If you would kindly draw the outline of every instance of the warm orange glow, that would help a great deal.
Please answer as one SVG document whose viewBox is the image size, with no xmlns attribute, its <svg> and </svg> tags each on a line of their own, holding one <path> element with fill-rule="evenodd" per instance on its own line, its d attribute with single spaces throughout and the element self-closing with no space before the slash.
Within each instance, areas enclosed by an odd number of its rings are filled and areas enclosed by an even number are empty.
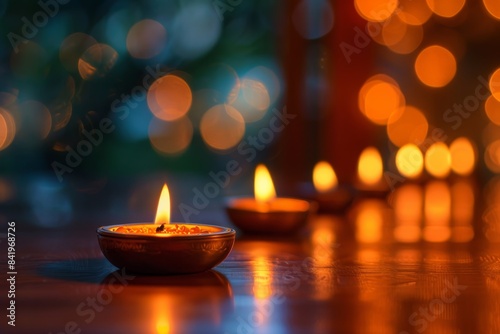
<svg viewBox="0 0 500 334">
<path fill-rule="evenodd" d="M 461 137 L 456 139 L 452 142 L 450 146 L 451 164 L 451 168 L 456 174 L 463 175 L 469 175 L 473 172 L 475 165 L 475 149 L 473 145 L 470 140 L 464 137 Z"/>
<path fill-rule="evenodd" d="M 243 117 L 238 110 L 231 106 L 226 104 L 220 104 L 213 107 L 206 111 L 201 120 L 200 125 L 200 129 L 201 135 L 205 143 L 211 148 L 222 151 L 227 150 L 237 145 L 243 137 L 245 130 L 245 125 Z"/>
<path fill-rule="evenodd" d="M 229 94 L 228 103 L 233 107 L 239 111 L 246 123 L 256 122 L 264 117 L 269 108 L 271 101 L 270 93 L 264 83 L 258 80 L 243 78 L 242 80 L 238 80 Z"/>
<path fill-rule="evenodd" d="M 459 13 L 464 6 L 466 0 L 426 0 L 429 7 L 435 14 L 440 16 L 449 18 L 454 16 Z"/>
<path fill-rule="evenodd" d="M 399 54 L 409 54 L 418 48 L 421 43 L 423 39 L 423 29 L 421 25 L 408 25 L 406 28 L 405 34 L 401 40 L 396 43 L 392 45 L 386 46 L 392 51 Z"/>
<path fill-rule="evenodd" d="M 497 0 L 483 0 L 483 3 L 486 9 L 490 15 L 496 19 L 500 19 L 500 2 Z"/>
<path fill-rule="evenodd" d="M 378 242 L 382 239 L 383 217 L 382 209 L 377 202 L 364 202 L 360 207 L 358 213 L 356 217 L 356 241 L 363 243 L 373 243 Z"/>
<path fill-rule="evenodd" d="M 333 190 L 337 186 L 338 182 L 337 177 L 333 168 L 328 162 L 324 161 L 319 161 L 315 166 L 313 170 L 313 182 L 314 186 L 317 191 L 322 193 L 327 192 Z"/>
<path fill-rule="evenodd" d="M 178 76 L 172 74 L 168 74 L 154 81 L 147 93 L 147 103 L 150 110 L 156 117 L 165 121 L 172 121 L 180 118 L 188 112 L 191 106 L 192 100 L 192 93 L 190 88 L 186 81 Z"/>
<path fill-rule="evenodd" d="M 446 177 L 450 173 L 451 165 L 451 157 L 450 152 L 446 144 L 440 142 L 436 142 L 429 147 L 425 154 L 425 167 L 427 172 L 433 176 L 438 178 L 442 178 Z"/>
<path fill-rule="evenodd" d="M 419 26 L 424 24 L 431 17 L 432 13 L 425 0 L 400 0 L 400 5 L 399 10 L 397 14 L 401 20 L 405 22 L 410 25 Z"/>
<path fill-rule="evenodd" d="M 265 256 L 260 255 L 255 257 L 252 266 L 254 278 L 253 291 L 255 298 L 259 300 L 264 300 L 269 298 L 272 294 L 272 290 L 271 267 L 269 261 Z"/>
<path fill-rule="evenodd" d="M 454 56 L 450 51 L 443 47 L 438 45 L 432 45 L 422 50 L 417 57 L 415 63 L 415 71 L 420 81 L 426 85 L 432 87 L 442 87 L 446 85 L 454 78 L 456 71 L 456 61 Z"/>
<path fill-rule="evenodd" d="M 394 209 L 396 225 L 393 232 L 395 240 L 399 242 L 410 243 L 419 241 L 421 236 L 421 230 L 420 226 L 423 214 L 423 191 L 420 186 L 411 184 L 405 184 L 396 190 L 394 205 Z"/>
<path fill-rule="evenodd" d="M 16 132 L 16 125 L 14 119 L 11 114 L 4 109 L 0 108 L 0 151 L 8 147 L 12 142 L 15 136 Z"/>
<path fill-rule="evenodd" d="M 484 160 L 486 165 L 489 170 L 495 173 L 500 173 L 500 140 L 495 140 L 486 147 L 484 155 Z"/>
<path fill-rule="evenodd" d="M 153 147 L 161 153 L 168 155 L 176 155 L 185 151 L 191 142 L 193 135 L 193 126 L 190 120 L 187 116 L 181 118 L 170 122 L 166 122 L 156 118 L 152 118 L 149 127 L 149 138 Z"/>
<path fill-rule="evenodd" d="M 166 45 L 167 33 L 163 25 L 157 21 L 150 19 L 144 19 L 134 24 L 130 29 L 127 35 L 126 42 L 127 49 L 132 57 L 140 59 L 147 59 L 158 55 Z"/>
<path fill-rule="evenodd" d="M 240 89 L 242 93 L 244 98 L 248 104 L 259 111 L 264 111 L 268 109 L 270 105 L 270 98 L 269 93 L 265 85 L 261 82 L 256 80 L 246 78 L 241 81 L 241 85 Z M 262 116 L 258 118 L 259 120 Z"/>
<path fill-rule="evenodd" d="M 360 16 L 369 21 L 376 22 L 384 21 L 390 17 L 394 12 L 398 6 L 398 0 L 356 0 L 354 2 L 356 10 Z"/>
<path fill-rule="evenodd" d="M 358 165 L 358 175 L 361 182 L 367 185 L 373 185 L 378 183 L 382 179 L 383 171 L 383 165 L 381 156 L 379 152 L 375 147 L 369 147 L 363 150 L 359 158 Z"/>
<path fill-rule="evenodd" d="M 455 183 L 452 187 L 453 210 L 452 210 L 454 222 L 458 225 L 466 225 L 471 224 L 473 217 L 475 198 L 473 186 L 471 182 L 466 180 L 462 180 Z"/>
<path fill-rule="evenodd" d="M 494 98 L 500 101 L 500 68 L 498 68 L 492 73 L 489 81 L 489 85 L 490 91 Z"/>
<path fill-rule="evenodd" d="M 411 144 L 406 144 L 397 151 L 396 158 L 396 166 L 400 174 L 408 178 L 414 178 L 418 177 L 422 173 L 423 167 L 423 155 L 418 146 Z"/>
<path fill-rule="evenodd" d="M 391 19 L 386 21 L 383 26 L 382 31 L 382 37 L 383 41 L 386 46 L 394 45 L 401 41 L 405 36 L 408 24 L 403 21 L 397 16 L 393 16 Z"/>
<path fill-rule="evenodd" d="M 485 103 L 485 110 L 486 114 L 490 121 L 497 125 L 500 125 L 500 101 L 495 98 L 494 96 L 489 96 Z"/>
<path fill-rule="evenodd" d="M 451 195 L 449 186 L 443 181 L 432 181 L 426 185 L 424 210 L 425 214 L 425 226 L 423 232 L 424 240 L 431 242 L 443 242 L 449 240 L 451 233 L 450 225 L 451 207 Z"/>
<path fill-rule="evenodd" d="M 426 118 L 420 110 L 412 106 L 408 106 L 402 111 L 393 113 L 389 118 L 387 126 L 387 133 L 392 143 L 399 147 L 410 143 L 418 145 L 424 141 L 427 135 L 428 129 L 428 123 Z"/>
<path fill-rule="evenodd" d="M 396 82 L 391 77 L 381 74 L 383 75 L 376 75 L 368 79 L 361 88 L 358 97 L 358 105 L 360 109 L 367 118 L 375 124 L 384 125 L 386 124 L 391 114 L 395 112 L 400 111 L 405 107 L 405 98 Z"/>
<path fill-rule="evenodd" d="M 254 191 L 255 197 L 258 202 L 266 202 L 275 198 L 276 194 L 273 182 L 270 174 L 267 168 L 263 164 L 259 164 L 256 168 L 255 172 Z"/>
<path fill-rule="evenodd" d="M 156 324 L 156 328 L 157 334 L 169 334 L 170 332 L 170 325 L 166 319 L 161 318 L 157 320 Z"/>
<path fill-rule="evenodd" d="M 170 224 L 170 197 L 169 190 L 166 184 L 164 184 L 159 200 L 158 205 L 157 211 L 155 219 L 155 224 Z"/>
</svg>

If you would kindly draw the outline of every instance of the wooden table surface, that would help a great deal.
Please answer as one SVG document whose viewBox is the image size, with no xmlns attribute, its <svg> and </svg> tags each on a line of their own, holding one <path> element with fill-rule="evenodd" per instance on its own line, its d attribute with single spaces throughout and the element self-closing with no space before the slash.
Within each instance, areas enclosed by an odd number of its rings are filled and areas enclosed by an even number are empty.
<svg viewBox="0 0 500 334">
<path fill-rule="evenodd" d="M 274 238 L 245 236 L 240 233 L 232 252 L 225 261 L 211 271 L 195 275 L 173 276 L 138 276 L 118 270 L 104 259 L 98 245 L 93 224 L 58 230 L 18 229 L 16 261 L 16 327 L 6 326 L 6 280 L 2 278 L 2 333 L 233 333 L 500 333 L 500 253 L 496 209 L 490 200 L 479 200 L 464 188 L 450 186 L 441 194 L 443 184 L 439 182 L 432 186 L 408 188 L 391 197 L 389 202 L 375 199 L 359 200 L 343 215 L 313 215 L 308 227 L 295 236 Z M 2 276 L 7 271 L 2 258 Z M 6 241 L 3 235 L 1 245 L 3 252 Z"/>
</svg>

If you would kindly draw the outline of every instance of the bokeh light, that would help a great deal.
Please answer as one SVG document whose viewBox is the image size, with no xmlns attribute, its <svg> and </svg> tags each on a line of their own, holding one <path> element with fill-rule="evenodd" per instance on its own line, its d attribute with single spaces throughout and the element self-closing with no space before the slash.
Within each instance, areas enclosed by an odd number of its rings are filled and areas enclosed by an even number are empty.
<svg viewBox="0 0 500 334">
<path fill-rule="evenodd" d="M 432 45 L 422 50 L 417 57 L 415 64 L 415 71 L 420 81 L 426 85 L 432 87 L 442 87 L 446 85 L 454 78 L 456 71 L 456 61 L 454 56 L 450 51 L 443 47 L 438 45 Z"/>
<path fill-rule="evenodd" d="M 173 121 L 165 121 L 155 118 L 152 119 L 149 126 L 149 138 L 152 145 L 158 152 L 168 155 L 176 155 L 185 151 L 188 147 L 192 140 L 193 134 L 193 126 L 188 117 L 185 116 Z"/>
<path fill-rule="evenodd" d="M 87 49 L 94 45 L 98 43 L 96 39 L 89 35 L 81 32 L 77 32 L 69 35 L 63 41 L 60 46 L 59 51 L 59 58 L 62 64 L 68 71 L 73 72 L 78 72 L 78 63 L 80 58 Z"/>
<path fill-rule="evenodd" d="M 104 44 L 95 44 L 90 47 L 83 53 L 78 61 L 78 71 L 83 80 L 89 80 L 103 77 L 109 73 L 115 65 L 118 58 L 118 54 L 111 46 Z"/>
<path fill-rule="evenodd" d="M 439 178 L 443 178 L 449 175 L 451 167 L 451 157 L 450 152 L 446 144 L 442 142 L 436 142 L 429 147 L 425 154 L 425 168 L 428 173 L 433 176 Z"/>
<path fill-rule="evenodd" d="M 450 188 L 446 182 L 442 181 L 431 181 L 426 185 L 425 190 L 424 210 L 425 218 L 425 225 L 423 231 L 423 237 L 425 241 L 432 242 L 446 242 L 451 236 L 450 222 L 451 212 L 451 195 Z"/>
<path fill-rule="evenodd" d="M 387 124 L 387 122 L 391 114 L 395 112 L 402 111 L 405 106 L 405 98 L 394 79 L 384 74 L 380 74 L 371 77 L 366 81 L 360 89 L 358 96 L 358 105 L 363 114 L 371 121 L 376 124 L 383 125 Z"/>
<path fill-rule="evenodd" d="M 367 147 L 361 152 L 358 163 L 358 174 L 360 181 L 367 185 L 372 185 L 377 184 L 381 180 L 383 172 L 383 164 L 381 156 L 378 150 L 374 147 Z"/>
<path fill-rule="evenodd" d="M 324 161 L 319 161 L 315 166 L 313 170 L 313 178 L 312 176 L 314 186 L 317 191 L 322 193 L 330 191 L 334 189 L 338 185 L 338 180 L 334 170 L 328 162 Z"/>
<path fill-rule="evenodd" d="M 396 225 L 393 232 L 395 240 L 399 242 L 410 243 L 419 241 L 421 234 L 421 230 L 420 226 L 423 214 L 423 190 L 419 185 L 411 184 L 404 184 L 396 190 L 394 201 L 394 212 Z"/>
<path fill-rule="evenodd" d="M 270 104 L 275 103 L 281 95 L 281 82 L 275 70 L 265 66 L 256 66 L 249 70 L 243 77 L 243 78 L 252 80 L 260 82 L 265 86 L 270 99 Z"/>
<path fill-rule="evenodd" d="M 428 129 L 428 123 L 426 118 L 420 110 L 412 106 L 407 106 L 404 110 L 393 113 L 389 118 L 387 126 L 387 133 L 392 143 L 397 146 L 400 147 L 406 144 L 412 143 L 418 145 L 424 141 L 427 135 Z"/>
<path fill-rule="evenodd" d="M 490 121 L 497 125 L 500 125 L 500 101 L 495 98 L 496 97 L 490 96 L 486 99 L 485 106 L 484 105 L 485 111 L 487 116 Z"/>
<path fill-rule="evenodd" d="M 16 134 L 16 125 L 13 117 L 7 110 L 0 108 L 0 151 L 6 149 L 13 141 Z"/>
<path fill-rule="evenodd" d="M 186 81 L 178 76 L 172 74 L 168 74 L 159 78 L 152 84 L 147 93 L 147 103 L 151 112 L 158 118 L 167 121 L 173 121 L 183 116 L 188 112 L 192 102 L 192 93 L 190 88 Z"/>
<path fill-rule="evenodd" d="M 151 58 L 157 55 L 165 48 L 167 39 L 167 32 L 163 25 L 155 20 L 145 19 L 134 24 L 130 29 L 127 35 L 126 42 L 127 49 L 132 57 L 140 59 L 146 59 Z"/>
<path fill-rule="evenodd" d="M 383 222 L 384 220 L 382 208 L 379 202 L 373 201 L 367 201 L 361 203 L 355 220 L 356 227 L 355 234 L 356 240 L 361 243 L 374 243 L 378 242 L 382 239 L 383 231 Z"/>
<path fill-rule="evenodd" d="M 368 21 L 377 22 L 383 21 L 389 18 L 394 12 L 398 6 L 398 0 L 355 0 L 354 4 L 357 12 L 362 17 Z"/>
<path fill-rule="evenodd" d="M 486 147 L 484 155 L 484 160 L 486 165 L 489 170 L 495 173 L 500 173 L 500 140 L 496 140 L 487 145 Z"/>
<path fill-rule="evenodd" d="M 423 169 L 424 162 L 423 155 L 419 147 L 414 144 L 406 144 L 400 148 L 397 152 L 395 160 L 396 160 L 396 166 L 400 174 L 410 179 L 418 177 L 422 173 Z"/>
<path fill-rule="evenodd" d="M 401 54 L 409 54 L 416 50 L 420 45 L 423 39 L 423 30 L 422 26 L 418 25 L 407 25 L 405 30 L 405 34 L 401 40 L 394 44 L 386 46 L 391 50 L 396 53 Z"/>
<path fill-rule="evenodd" d="M 200 131 L 203 139 L 208 146 L 216 150 L 227 150 L 237 145 L 243 137 L 245 130 L 245 123 L 243 117 L 238 110 L 231 106 L 226 104 L 219 104 L 209 109 L 202 118 L 200 124 Z"/>
<path fill-rule="evenodd" d="M 394 45 L 398 43 L 403 39 L 406 34 L 408 24 L 406 23 L 397 16 L 392 16 L 390 20 L 388 20 L 383 24 L 382 31 L 382 38 L 385 46 L 389 46 Z"/>
<path fill-rule="evenodd" d="M 417 26 L 422 25 L 428 21 L 432 13 L 425 0 L 399 0 L 400 4 L 397 14 L 401 20 L 410 25 Z"/>
<path fill-rule="evenodd" d="M 453 17 L 461 11 L 465 4 L 465 0 L 426 0 L 429 7 L 436 15 L 447 18 Z"/>
<path fill-rule="evenodd" d="M 491 74 L 489 82 L 489 88 L 491 93 L 494 98 L 500 101 L 500 68 L 498 68 Z"/>
<path fill-rule="evenodd" d="M 172 38 L 172 51 L 178 56 L 184 60 L 195 59 L 200 57 L 213 48 L 220 36 L 222 28 L 222 21 L 215 12 L 211 2 L 200 2 L 196 1 L 187 3 L 181 7 L 180 11 L 175 17 L 172 30 L 175 31 Z"/>
<path fill-rule="evenodd" d="M 237 109 L 248 123 L 254 122 L 259 120 L 263 117 L 270 106 L 270 97 L 266 86 L 261 82 L 256 80 L 243 78 L 242 80 L 237 83 L 239 87 L 232 90 L 239 93 L 236 99 L 231 105 Z"/>
<path fill-rule="evenodd" d="M 452 142 L 450 146 L 451 164 L 451 168 L 454 173 L 465 176 L 470 174 L 474 171 L 476 156 L 476 152 L 474 146 L 468 138 L 464 137 L 459 137 Z"/>
<path fill-rule="evenodd" d="M 484 6 L 489 14 L 496 19 L 500 19 L 500 2 L 497 0 L 483 0 L 483 2 Z"/>
</svg>

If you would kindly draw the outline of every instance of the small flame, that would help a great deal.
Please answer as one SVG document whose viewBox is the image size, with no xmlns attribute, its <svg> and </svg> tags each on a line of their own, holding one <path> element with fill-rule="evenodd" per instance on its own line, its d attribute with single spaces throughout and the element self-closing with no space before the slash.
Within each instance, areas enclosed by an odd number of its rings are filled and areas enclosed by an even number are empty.
<svg viewBox="0 0 500 334">
<path fill-rule="evenodd" d="M 155 224 L 169 224 L 170 222 L 170 196 L 168 188 L 166 184 L 164 184 L 160 197 L 158 204 L 158 206 L 155 220 Z"/>
<path fill-rule="evenodd" d="M 318 192 L 323 193 L 333 190 L 337 186 L 338 182 L 337 177 L 333 168 L 328 162 L 324 161 L 319 161 L 315 166 L 313 170 L 313 183 L 315 188 Z"/>
<path fill-rule="evenodd" d="M 266 202 L 276 197 L 275 189 L 273 183 L 271 176 L 267 168 L 264 165 L 260 164 L 256 167 L 255 176 L 254 191 L 257 202 Z"/>
<path fill-rule="evenodd" d="M 367 147 L 361 154 L 358 163 L 358 174 L 359 178 L 364 184 L 369 185 L 375 185 L 382 179 L 383 169 L 382 159 L 380 154 L 376 148 L 372 147 Z"/>
</svg>

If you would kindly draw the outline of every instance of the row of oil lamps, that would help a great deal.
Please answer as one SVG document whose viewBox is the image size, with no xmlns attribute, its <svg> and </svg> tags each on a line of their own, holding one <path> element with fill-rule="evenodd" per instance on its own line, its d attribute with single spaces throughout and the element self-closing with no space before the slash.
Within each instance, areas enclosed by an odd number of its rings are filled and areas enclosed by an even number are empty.
<svg viewBox="0 0 500 334">
<path fill-rule="evenodd" d="M 164 185 L 160 198 L 155 223 L 126 224 L 100 227 L 97 231 L 99 243 L 103 254 L 111 263 L 120 268 L 125 268 L 131 272 L 149 274 L 176 274 L 201 272 L 214 267 L 225 259 L 234 245 L 236 233 L 234 229 L 220 226 L 170 222 L 170 198 L 168 187 Z M 326 162 L 318 162 L 313 171 L 313 188 L 303 189 L 306 199 L 277 197 L 270 173 L 264 165 L 258 165 L 255 172 L 255 198 L 233 198 L 227 203 L 226 210 L 230 220 L 244 233 L 283 234 L 295 232 L 304 226 L 310 213 L 318 209 L 322 211 L 340 211 L 348 207 L 354 198 L 352 187 L 339 185 L 333 168 Z M 362 154 L 358 165 L 358 177 L 354 185 L 358 191 L 373 196 L 385 195 L 389 191 L 389 187 L 382 178 L 383 169 L 381 157 L 376 149 L 372 148 Z"/>
</svg>

